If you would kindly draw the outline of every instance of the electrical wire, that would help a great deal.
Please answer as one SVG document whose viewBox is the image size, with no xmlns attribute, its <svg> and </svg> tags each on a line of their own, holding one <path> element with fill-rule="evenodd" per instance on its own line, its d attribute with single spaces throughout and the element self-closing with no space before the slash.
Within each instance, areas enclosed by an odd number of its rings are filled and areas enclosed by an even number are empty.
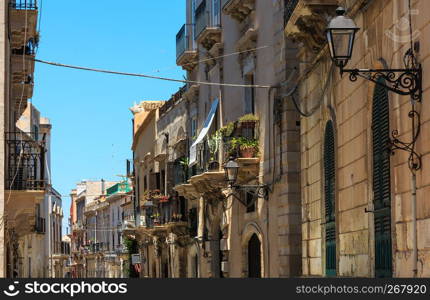
<svg viewBox="0 0 430 300">
<path fill-rule="evenodd" d="M 327 90 L 330 84 L 329 84 L 332 80 L 332 75 L 334 68 L 334 64 L 332 64 L 329 72 L 327 76 L 327 79 L 321 92 L 321 96 L 320 96 L 318 101 L 317 104 L 308 111 L 303 111 L 294 95 L 298 88 L 297 84 L 289 93 L 294 105 L 296 109 L 299 113 L 301 115 L 304 117 L 309 117 L 313 115 L 319 108 L 320 107 L 327 92 Z"/>
<path fill-rule="evenodd" d="M 164 77 L 148 75 L 147 74 L 143 74 L 124 72 L 92 68 L 87 67 L 72 65 L 64 64 L 37 59 L 34 59 L 35 62 L 37 62 L 49 65 L 60 67 L 75 69 L 95 72 L 127 76 L 138 77 L 168 81 L 195 84 L 214 86 L 242 87 L 259 88 L 266 89 L 272 87 L 269 85 L 252 85 L 240 84 L 224 83 L 208 82 L 188 80 L 183 80 Z"/>
<path fill-rule="evenodd" d="M 200 63 L 206 62 L 208 61 L 217 60 L 221 58 L 232 56 L 255 51 L 271 47 L 273 46 L 265 45 L 267 46 L 262 46 L 250 49 L 244 50 L 218 56 L 214 57 L 207 58 L 200 60 L 192 61 L 181 65 L 181 66 L 196 65 Z M 159 69 L 153 71 L 153 73 L 160 73 L 160 71 L 165 71 L 175 69 L 179 66 L 175 65 L 161 70 Z"/>
</svg>

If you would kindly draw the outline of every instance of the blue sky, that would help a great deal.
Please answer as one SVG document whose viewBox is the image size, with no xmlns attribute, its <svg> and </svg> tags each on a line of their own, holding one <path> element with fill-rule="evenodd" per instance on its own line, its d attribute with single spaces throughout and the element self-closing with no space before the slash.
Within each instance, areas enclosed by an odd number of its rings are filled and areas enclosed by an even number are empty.
<svg viewBox="0 0 430 300">
<path fill-rule="evenodd" d="M 52 177 L 53 185 L 63 196 L 63 207 L 65 214 L 63 221 L 64 234 L 69 215 L 70 201 L 68 194 L 78 181 L 85 179 L 95 179 L 118 180 L 117 174 L 125 174 L 125 160 L 131 157 L 132 115 L 129 109 L 134 103 L 143 100 L 168 99 L 182 84 L 141 78 L 127 77 L 61 68 L 36 63 L 33 103 L 52 123 Z M 185 0 L 156 1 L 142 0 L 123 1 L 107 0 L 101 1 L 76 0 L 72 1 L 43 1 L 41 11 L 40 33 L 41 37 L 37 58 L 60 63 L 138 73 L 144 73 L 182 79 L 184 74 L 180 68 L 175 66 L 175 36 L 185 20 Z"/>
</svg>

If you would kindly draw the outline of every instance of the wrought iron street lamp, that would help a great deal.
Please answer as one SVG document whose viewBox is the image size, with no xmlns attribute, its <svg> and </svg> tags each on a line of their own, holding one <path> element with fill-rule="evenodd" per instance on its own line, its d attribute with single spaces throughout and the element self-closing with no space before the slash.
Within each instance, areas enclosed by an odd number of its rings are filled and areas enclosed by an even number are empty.
<svg viewBox="0 0 430 300">
<path fill-rule="evenodd" d="M 395 129 L 392 133 L 392 138 L 388 143 L 388 148 L 392 153 L 396 150 L 402 150 L 406 151 L 410 154 L 409 165 L 412 172 L 421 169 L 421 156 L 415 150 L 415 144 L 420 132 L 420 114 L 414 109 L 415 102 L 422 102 L 422 66 L 418 63 L 414 53 L 414 48 L 412 44 L 412 34 L 411 37 L 411 47 L 405 54 L 403 60 L 405 68 L 399 69 L 344 69 L 348 62 L 352 57 L 354 46 L 355 35 L 359 29 L 351 18 L 345 16 L 345 9 L 340 7 L 336 10 L 337 16 L 330 21 L 326 31 L 331 58 L 336 66 L 340 68 L 341 75 L 348 72 L 350 81 L 355 82 L 360 77 L 373 82 L 397 94 L 411 97 L 412 103 L 412 109 L 408 115 L 412 119 L 413 137 L 411 142 L 403 142 L 398 139 L 398 133 Z"/>
<path fill-rule="evenodd" d="M 422 97 L 422 66 L 418 64 L 412 48 L 407 51 L 404 56 L 404 60 L 405 68 L 401 69 L 346 69 L 344 68 L 353 55 L 355 34 L 359 29 L 351 18 L 345 16 L 345 9 L 339 7 L 336 11 L 338 16 L 332 19 L 329 24 L 326 31 L 331 57 L 336 66 L 340 68 L 341 74 L 349 72 L 350 80 L 355 82 L 358 76 L 383 86 L 396 93 L 402 95 L 410 95 L 413 101 L 421 101 Z"/>
<path fill-rule="evenodd" d="M 230 158 L 230 160 L 224 165 L 225 177 L 227 182 L 229 183 L 230 187 L 234 186 L 235 182 L 236 183 L 238 175 L 239 167 L 238 163 L 232 158 Z"/>
<path fill-rule="evenodd" d="M 245 206 L 252 206 L 255 202 L 256 198 L 263 198 L 266 200 L 268 200 L 269 187 L 265 184 L 261 185 L 240 185 L 236 184 L 240 168 L 238 163 L 231 157 L 228 162 L 224 166 L 225 178 L 228 183 L 230 188 L 232 189 L 232 193 L 226 196 L 228 197 L 232 196 L 235 198 Z M 237 196 L 236 193 L 239 190 L 243 190 L 248 191 L 252 190 L 254 195 L 252 203 L 246 203 L 242 198 Z"/>
<path fill-rule="evenodd" d="M 351 18 L 345 17 L 345 9 L 339 7 L 336 11 L 338 16 L 332 19 L 328 27 L 326 32 L 331 56 L 336 66 L 341 68 L 345 67 L 348 62 L 351 58 L 353 50 L 354 42 L 356 33 L 359 29 Z"/>
</svg>

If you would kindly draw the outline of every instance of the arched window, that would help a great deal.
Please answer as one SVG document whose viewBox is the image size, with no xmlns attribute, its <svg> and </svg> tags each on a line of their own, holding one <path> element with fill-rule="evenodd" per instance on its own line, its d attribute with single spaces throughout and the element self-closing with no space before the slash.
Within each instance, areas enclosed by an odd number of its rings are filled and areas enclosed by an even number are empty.
<svg viewBox="0 0 430 300">
<path fill-rule="evenodd" d="M 259 239 L 257 235 L 254 233 L 251 237 L 248 243 L 248 277 L 251 278 L 261 278 L 261 244 Z"/>
<path fill-rule="evenodd" d="M 389 126 L 389 106 L 388 91 L 384 86 L 376 85 L 373 98 L 372 126 L 373 152 L 373 182 L 375 242 L 375 277 L 392 277 L 392 257 L 391 234 L 391 199 L 390 176 L 390 156 L 387 147 L 387 143 L 390 139 Z M 380 81 L 384 81 L 381 77 Z"/>
<path fill-rule="evenodd" d="M 336 276 L 336 235 L 335 212 L 335 179 L 336 181 L 335 172 L 335 147 L 334 130 L 332 121 L 328 121 L 325 129 L 324 150 L 324 180 L 325 202 L 325 232 L 326 254 L 326 276 Z"/>
</svg>

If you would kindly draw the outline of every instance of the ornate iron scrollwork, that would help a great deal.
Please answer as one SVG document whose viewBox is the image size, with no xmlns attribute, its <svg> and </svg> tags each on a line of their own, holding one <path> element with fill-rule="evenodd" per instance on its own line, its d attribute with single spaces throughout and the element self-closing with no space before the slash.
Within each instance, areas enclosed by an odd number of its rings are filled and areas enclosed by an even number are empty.
<svg viewBox="0 0 430 300">
<path fill-rule="evenodd" d="M 422 164 L 422 160 L 421 155 L 417 153 L 415 149 L 415 145 L 419 136 L 420 132 L 420 115 L 416 110 L 411 110 L 408 115 L 409 118 L 411 118 L 413 125 L 413 136 L 411 142 L 406 142 L 402 141 L 397 137 L 399 137 L 399 133 L 397 129 L 392 131 L 391 138 L 388 143 L 390 154 L 394 155 L 396 150 L 401 150 L 406 151 L 410 153 L 408 161 L 408 164 L 411 171 L 416 171 L 421 169 Z"/>
<path fill-rule="evenodd" d="M 349 73 L 349 77 L 350 81 L 355 82 L 360 77 L 371 81 L 379 85 L 383 86 L 391 91 L 404 96 L 409 95 L 414 102 L 420 102 L 422 98 L 422 66 L 418 64 L 411 49 L 405 53 L 404 59 L 405 69 L 341 69 L 341 73 Z M 384 82 L 377 79 L 383 78 Z"/>
<path fill-rule="evenodd" d="M 405 53 L 403 60 L 406 69 L 345 69 L 341 68 L 341 74 L 345 73 L 349 73 L 349 77 L 350 81 L 355 82 L 360 77 L 373 82 L 378 85 L 382 86 L 397 94 L 405 96 L 410 95 L 412 108 L 408 115 L 412 123 L 412 139 L 409 143 L 399 139 L 399 133 L 397 129 L 392 131 L 391 135 L 391 139 L 387 142 L 388 150 L 393 156 L 396 150 L 408 151 L 409 155 L 408 164 L 412 173 L 422 168 L 422 163 L 421 155 L 415 149 L 416 143 L 420 133 L 420 115 L 415 109 L 415 104 L 422 101 L 422 67 L 417 61 L 412 48 Z"/>
</svg>

